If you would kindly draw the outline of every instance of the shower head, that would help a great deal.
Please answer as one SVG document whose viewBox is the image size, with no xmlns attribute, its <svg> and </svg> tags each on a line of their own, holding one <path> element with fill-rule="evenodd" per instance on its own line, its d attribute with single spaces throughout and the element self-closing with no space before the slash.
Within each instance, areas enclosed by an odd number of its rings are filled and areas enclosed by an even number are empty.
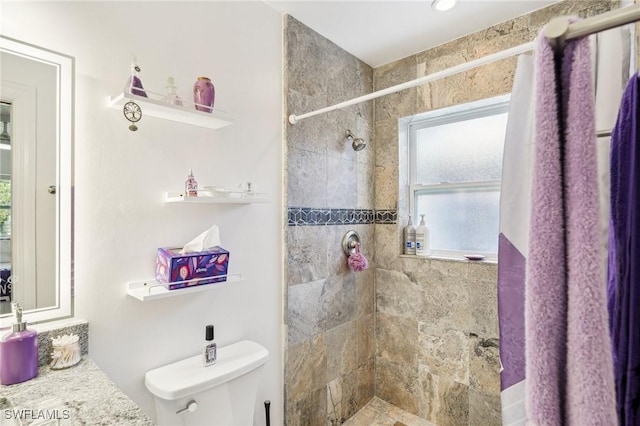
<svg viewBox="0 0 640 426">
<path fill-rule="evenodd" d="M 345 141 L 352 144 L 352 148 L 356 151 L 360 151 L 364 149 L 366 147 L 366 143 L 363 138 L 358 138 L 354 137 L 354 136 L 350 130 L 346 130 Z"/>
</svg>

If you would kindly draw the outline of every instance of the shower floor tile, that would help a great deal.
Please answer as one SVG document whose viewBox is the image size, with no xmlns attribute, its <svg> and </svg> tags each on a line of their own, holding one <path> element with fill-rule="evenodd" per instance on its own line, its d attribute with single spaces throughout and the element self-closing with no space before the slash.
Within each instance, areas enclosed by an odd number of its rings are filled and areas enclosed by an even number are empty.
<svg viewBox="0 0 640 426">
<path fill-rule="evenodd" d="M 344 426 L 436 426 L 435 424 L 428 421 L 403 410 L 398 407 L 386 402 L 379 398 L 375 397 L 353 416 L 341 425 Z"/>
</svg>

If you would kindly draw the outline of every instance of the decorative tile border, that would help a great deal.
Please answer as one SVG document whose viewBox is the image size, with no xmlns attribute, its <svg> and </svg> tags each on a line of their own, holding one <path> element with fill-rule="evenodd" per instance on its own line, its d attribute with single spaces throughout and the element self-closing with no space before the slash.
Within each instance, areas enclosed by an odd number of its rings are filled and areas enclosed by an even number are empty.
<svg viewBox="0 0 640 426">
<path fill-rule="evenodd" d="M 375 223 L 378 224 L 397 224 L 398 215 L 397 210 L 375 210 L 376 214 Z"/>
<path fill-rule="evenodd" d="M 297 207 L 290 207 L 288 210 L 288 226 L 315 226 L 338 225 L 372 224 L 376 223 L 381 224 L 393 224 L 397 222 L 397 212 L 394 210 L 379 210 L 379 211 L 368 209 L 328 209 Z"/>
</svg>

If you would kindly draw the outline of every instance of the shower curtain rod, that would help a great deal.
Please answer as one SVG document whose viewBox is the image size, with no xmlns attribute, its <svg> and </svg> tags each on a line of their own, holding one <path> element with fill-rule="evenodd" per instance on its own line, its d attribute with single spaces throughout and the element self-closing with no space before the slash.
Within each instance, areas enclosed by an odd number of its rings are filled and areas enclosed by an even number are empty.
<svg viewBox="0 0 640 426">
<path fill-rule="evenodd" d="M 565 41 L 635 22 L 640 20 L 640 4 L 610 11 L 597 16 L 585 19 L 571 24 L 567 16 L 553 18 L 545 27 L 544 33 L 548 40 L 557 48 L 562 48 Z M 534 43 L 530 42 L 465 63 L 425 76 L 362 96 L 311 112 L 300 115 L 291 114 L 288 119 L 292 125 L 303 119 L 324 113 L 347 107 L 406 89 L 414 87 L 478 67 L 493 62 L 533 50 Z"/>
<path fill-rule="evenodd" d="M 493 62 L 533 50 L 534 46 L 533 41 L 492 54 L 461 64 L 403 83 L 346 101 L 314 111 L 300 115 L 291 114 L 288 119 L 291 124 L 295 124 L 300 120 L 324 113 L 347 107 L 406 89 L 414 87 L 462 72 Z"/>
<path fill-rule="evenodd" d="M 563 48 L 566 41 L 625 25 L 635 22 L 640 21 L 640 4 L 612 10 L 596 16 L 588 18 L 570 24 L 569 18 L 565 16 L 552 19 L 544 28 L 544 34 L 552 45 L 558 49 Z"/>
</svg>

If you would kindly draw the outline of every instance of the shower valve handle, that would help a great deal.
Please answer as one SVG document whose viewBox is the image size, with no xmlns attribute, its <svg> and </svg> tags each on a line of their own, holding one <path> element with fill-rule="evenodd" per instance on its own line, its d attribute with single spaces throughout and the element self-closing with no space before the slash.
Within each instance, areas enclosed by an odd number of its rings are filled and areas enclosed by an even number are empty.
<svg viewBox="0 0 640 426">
<path fill-rule="evenodd" d="M 190 400 L 185 407 L 177 411 L 176 410 L 176 414 L 180 414 L 186 411 L 193 412 L 194 412 L 197 410 L 198 406 L 197 402 L 194 400 Z"/>
</svg>

